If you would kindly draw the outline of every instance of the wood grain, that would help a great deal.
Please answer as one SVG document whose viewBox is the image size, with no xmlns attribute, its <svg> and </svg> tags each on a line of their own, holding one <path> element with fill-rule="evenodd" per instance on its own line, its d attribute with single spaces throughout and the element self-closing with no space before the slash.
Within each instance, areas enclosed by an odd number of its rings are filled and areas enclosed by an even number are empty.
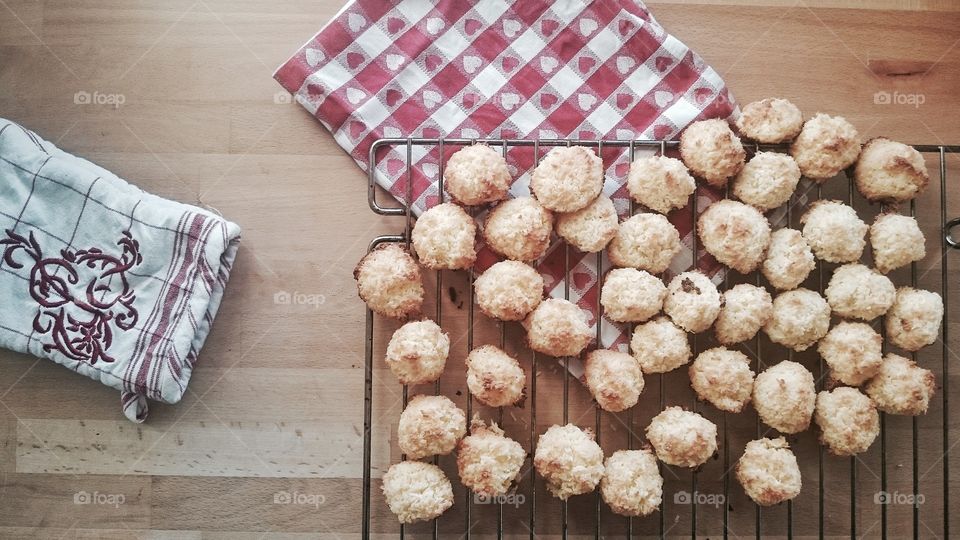
<svg viewBox="0 0 960 540">
<path fill-rule="evenodd" d="M 364 175 L 317 122 L 296 105 L 274 102 L 279 89 L 271 72 L 340 8 L 340 0 L 172 0 L 164 2 L 105 0 L 0 0 L 0 113 L 158 195 L 213 208 L 243 226 L 244 238 L 228 293 L 182 404 L 152 406 L 150 422 L 137 428 L 120 417 L 118 393 L 47 362 L 3 351 L 0 359 L 0 538 L 286 539 L 359 537 L 360 525 L 364 313 L 349 273 L 373 236 L 401 231 L 403 220 L 374 216 L 367 207 Z M 910 143 L 959 143 L 960 63 L 957 48 L 960 6 L 948 0 L 884 0 L 868 3 L 845 0 L 649 1 L 658 20 L 719 71 L 742 103 L 773 95 L 789 97 L 809 115 L 818 110 L 847 116 L 866 138 L 884 134 Z M 635 413 L 601 416 L 601 442 L 607 454 L 636 440 L 663 402 L 694 405 L 684 374 L 677 371 L 649 381 Z M 920 510 L 922 537 L 942 534 L 941 403 L 939 396 L 918 422 L 921 486 L 926 499 Z M 455 340 L 441 390 L 463 407 L 467 400 L 461 362 L 466 353 L 467 281 L 463 274 L 443 273 L 443 323 Z M 374 477 L 400 456 L 393 442 L 400 389 L 379 363 L 375 372 Z M 818 446 L 811 432 L 793 439 L 804 475 L 804 492 L 794 505 L 794 533 L 810 537 L 818 534 Z M 825 459 L 825 534 L 849 534 L 850 460 Z M 887 419 L 888 491 L 910 492 L 912 479 L 911 419 Z M 858 463 L 858 533 L 878 537 L 880 508 L 871 501 L 880 484 L 879 442 Z M 554 361 L 538 359 L 536 434 L 563 417 L 563 371 Z M 940 288 L 938 178 L 918 203 L 918 216 L 929 240 L 928 256 L 920 265 L 920 286 Z M 692 489 L 690 472 L 666 470 L 664 517 L 670 536 L 690 536 L 691 507 L 673 503 L 672 493 Z M 730 533 L 753 536 L 756 510 L 734 482 L 729 487 Z M 731 464 L 757 431 L 755 414 L 728 415 L 727 458 Z M 537 537 L 556 538 L 560 531 L 560 507 L 537 482 Z M 571 536 L 593 538 L 595 500 L 591 495 L 570 501 Z M 531 447 L 530 405 L 504 411 L 504 428 L 527 448 Z M 569 380 L 570 420 L 593 426 L 596 412 L 587 392 Z M 374 482 L 374 538 L 394 538 L 397 528 Z M 442 537 L 457 538 L 466 524 L 464 491 L 456 489 L 457 506 L 439 522 Z M 723 450 L 698 476 L 701 493 L 723 493 Z M 474 505 L 471 525 L 477 538 L 495 534 L 496 506 Z M 698 534 L 721 534 L 722 507 L 704 506 L 698 512 Z M 74 105 L 77 91 L 123 94 L 123 106 Z M 911 508 L 888 506 L 891 536 L 911 535 Z M 526 538 L 527 503 L 504 509 L 505 528 Z M 763 510 L 761 533 L 784 535 L 786 507 Z M 283 291 L 323 296 L 318 306 L 275 304 L 273 295 Z M 75 504 L 73 497 L 79 492 L 124 495 L 124 504 Z M 475 343 L 497 343 L 499 328 L 478 316 Z M 923 98 L 919 106 L 875 102 L 878 91 Z M 532 371 L 532 357 L 518 345 L 523 332 L 510 324 L 506 341 Z M 627 522 L 602 510 L 603 535 L 623 534 Z M 379 321 L 373 347 L 378 359 L 395 324 Z M 941 349 L 931 346 L 919 359 L 940 376 Z M 657 535 L 657 515 L 634 522 L 636 534 Z M 766 363 L 778 361 L 785 354 L 767 342 L 759 344 Z M 274 502 L 277 493 L 297 493 L 302 504 Z M 949 213 L 960 213 L 959 194 L 949 191 Z M 949 441 L 956 443 L 959 414 L 952 414 Z M 952 372 L 949 397 L 956 400 L 960 383 Z M 724 417 L 702 404 L 703 413 L 720 424 Z M 960 313 L 960 294 L 949 297 L 950 311 Z M 952 348 L 960 331 L 959 319 L 950 325 Z M 452 475 L 455 460 L 441 457 L 440 465 Z M 857 198 L 856 207 L 866 214 L 877 210 Z M 489 419 L 498 414 L 474 403 L 474 409 Z M 530 493 L 529 474 L 520 483 L 520 493 Z M 960 516 L 948 515 L 954 531 L 960 526 Z M 955 472 L 960 464 L 956 451 L 949 458 Z M 950 256 L 951 278 L 960 260 Z M 846 197 L 842 186 L 828 196 Z"/>
</svg>

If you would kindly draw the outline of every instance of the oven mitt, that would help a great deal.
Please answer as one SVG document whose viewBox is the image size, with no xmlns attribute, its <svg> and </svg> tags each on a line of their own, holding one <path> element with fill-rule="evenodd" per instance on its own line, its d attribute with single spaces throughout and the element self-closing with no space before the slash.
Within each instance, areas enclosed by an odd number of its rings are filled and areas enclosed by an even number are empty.
<svg viewBox="0 0 960 540">
<path fill-rule="evenodd" d="M 151 195 L 92 163 L 63 151 L 18 124 L 0 118 L 0 346 L 45 358 L 120 390 L 123 413 L 134 422 L 143 422 L 147 414 L 147 398 L 175 404 L 182 398 L 197 358 L 218 310 L 239 244 L 240 227 L 208 211 Z"/>
</svg>

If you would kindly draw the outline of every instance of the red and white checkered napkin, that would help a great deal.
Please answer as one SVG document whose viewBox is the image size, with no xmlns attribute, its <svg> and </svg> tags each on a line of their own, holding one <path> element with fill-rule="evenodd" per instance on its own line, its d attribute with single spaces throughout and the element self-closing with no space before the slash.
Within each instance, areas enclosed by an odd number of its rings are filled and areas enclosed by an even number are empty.
<svg viewBox="0 0 960 540">
<path fill-rule="evenodd" d="M 371 143 L 380 138 L 411 137 L 499 138 L 672 139 L 690 122 L 702 118 L 731 116 L 737 109 L 722 79 L 702 59 L 661 27 L 642 3 L 636 0 L 608 0 L 595 2 L 530 0 L 467 2 L 452 0 L 358 0 L 350 4 L 275 73 L 275 78 L 332 133 L 338 142 L 366 171 Z M 436 203 L 440 161 L 459 148 L 447 144 L 441 157 L 437 148 L 412 147 L 414 211 L 418 213 Z M 596 256 L 571 251 L 570 298 L 595 315 L 598 294 Z M 386 148 L 376 161 L 376 180 L 402 202 L 406 193 L 406 147 Z M 624 183 L 629 165 L 626 151 L 607 147 L 602 151 L 606 169 L 605 189 L 623 215 L 629 211 L 629 198 Z M 538 265 L 552 295 L 564 296 L 565 250 L 556 244 Z M 535 162 L 532 148 L 512 148 L 506 157 L 517 180 L 511 191 L 514 196 L 528 195 L 528 174 Z M 670 215 L 688 247 L 674 262 L 673 272 L 692 266 L 691 213 L 687 208 Z M 622 346 L 626 341 L 624 332 L 613 324 L 604 326 L 603 345 Z M 496 260 L 494 255 L 485 249 L 478 261 L 481 270 Z M 706 255 L 700 267 L 715 273 L 720 267 Z M 701 188 L 699 209 L 717 196 Z"/>
</svg>

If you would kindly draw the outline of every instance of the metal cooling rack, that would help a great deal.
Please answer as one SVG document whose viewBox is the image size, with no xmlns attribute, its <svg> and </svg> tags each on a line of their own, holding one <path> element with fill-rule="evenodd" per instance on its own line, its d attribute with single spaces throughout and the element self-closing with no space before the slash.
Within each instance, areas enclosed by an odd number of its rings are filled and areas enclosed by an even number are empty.
<svg viewBox="0 0 960 540">
<path fill-rule="evenodd" d="M 523 483 L 527 518 L 505 523 L 503 503 L 497 504 L 495 513 L 496 529 L 481 533 L 474 532 L 473 499 L 469 491 L 457 482 L 454 455 L 432 460 L 447 470 L 459 498 L 451 510 L 431 523 L 406 526 L 399 525 L 380 500 L 381 509 L 373 507 L 373 400 L 382 396 L 374 396 L 375 322 L 379 319 L 368 309 L 366 315 L 363 477 L 361 537 L 382 536 L 449 538 L 469 538 L 476 536 L 504 538 L 555 536 L 565 538 L 569 535 L 601 537 L 680 536 L 689 534 L 691 538 L 707 535 L 729 537 L 752 535 L 760 539 L 770 527 L 792 539 L 795 531 L 795 503 L 816 496 L 817 528 L 797 533 L 806 536 L 842 536 L 879 535 L 886 538 L 893 519 L 888 516 L 889 504 L 880 505 L 879 523 L 859 523 L 864 504 L 859 492 L 863 481 L 861 468 L 867 468 L 857 456 L 849 458 L 849 481 L 846 494 L 829 492 L 825 487 L 825 475 L 836 477 L 825 468 L 828 461 L 839 462 L 848 459 L 825 456 L 823 447 L 818 445 L 817 487 L 811 490 L 809 474 L 804 471 L 804 487 L 797 499 L 775 508 L 786 507 L 786 512 L 764 509 L 752 503 L 754 531 L 741 530 L 733 531 L 730 526 L 731 504 L 731 465 L 739 456 L 731 456 L 729 449 L 728 414 L 714 410 L 710 417 L 720 425 L 720 456 L 714 457 L 723 460 L 722 486 L 724 498 L 722 513 L 722 529 L 698 529 L 698 515 L 703 511 L 697 496 L 700 472 L 679 471 L 681 475 L 689 475 L 688 486 L 694 496 L 688 510 L 689 518 L 682 529 L 664 519 L 665 507 L 672 499 L 666 482 L 664 486 L 664 501 L 660 511 L 643 518 L 626 518 L 614 515 L 603 506 L 599 492 L 580 497 L 593 499 L 592 524 L 571 523 L 567 501 L 560 506 L 559 523 L 548 530 L 541 525 L 550 509 L 540 510 L 546 501 L 558 504 L 545 490 L 532 465 L 532 458 L 541 429 L 537 425 L 538 372 L 544 365 L 541 356 L 525 348 L 532 364 L 528 376 L 529 390 L 525 407 L 516 411 L 529 416 L 529 430 L 522 433 L 507 428 L 507 434 L 524 445 L 529 452 L 522 474 L 531 477 Z M 887 493 L 889 464 L 911 463 L 912 485 L 911 496 L 939 496 L 942 516 L 920 515 L 925 509 L 921 504 L 912 504 L 912 526 L 910 530 L 914 538 L 939 534 L 935 532 L 942 523 L 942 538 L 950 538 L 950 464 L 948 327 L 950 304 L 948 281 L 948 249 L 960 249 L 960 240 L 951 237 L 951 230 L 960 224 L 960 218 L 948 220 L 948 156 L 960 153 L 960 145 L 915 145 L 916 150 L 939 161 L 939 171 L 931 167 L 933 174 L 939 173 L 939 218 L 935 226 L 924 229 L 929 253 L 938 241 L 941 260 L 939 290 L 945 304 L 940 347 L 932 345 L 921 351 L 921 365 L 935 371 L 938 383 L 939 416 L 932 408 L 928 415 L 911 419 L 912 446 L 908 456 L 889 452 L 888 417 L 881 412 L 881 435 L 868 452 L 879 452 L 879 489 Z M 414 218 L 410 204 L 386 207 L 378 203 L 375 176 L 379 153 L 390 147 L 406 155 L 405 170 L 398 174 L 405 179 L 405 201 L 412 201 L 413 181 L 412 161 L 414 147 L 438 148 L 440 157 L 446 156 L 444 151 L 481 142 L 502 150 L 506 159 L 511 148 L 533 148 L 535 163 L 539 163 L 543 148 L 578 145 L 594 148 L 602 155 L 612 149 L 627 153 L 631 163 L 637 150 L 665 154 L 676 149 L 679 141 L 555 139 L 551 140 L 390 138 L 377 140 L 371 147 L 369 157 L 368 204 L 376 214 L 403 218 L 403 233 L 374 237 L 368 249 L 386 242 L 409 243 Z M 867 202 L 856 197 L 853 181 L 847 173 L 848 181 L 846 187 L 835 181 L 809 186 L 805 197 L 815 200 L 831 195 L 861 209 Z M 921 421 L 928 430 L 933 424 L 941 436 L 940 459 L 921 473 L 918 444 Z M 761 331 L 748 354 L 753 356 L 752 369 L 758 373 L 765 367 L 764 356 L 777 355 L 793 359 L 793 351 L 771 352 L 773 345 L 761 338 Z M 474 278 L 472 269 L 467 272 L 466 351 L 474 348 L 475 311 L 472 285 Z M 618 421 L 626 425 L 627 449 L 638 448 L 643 442 L 639 435 L 645 426 L 633 422 L 638 405 L 626 411 Z M 562 419 L 565 424 L 570 417 L 570 358 L 563 359 Z M 660 411 L 664 408 L 665 374 L 646 376 L 645 393 L 658 391 Z M 824 264 L 818 260 L 817 269 L 804 285 L 823 293 L 824 286 Z M 441 272 L 436 272 L 436 322 L 442 326 L 443 282 Z M 732 279 L 762 285 L 759 271 L 744 277 L 727 272 L 722 289 L 728 288 Z M 794 206 L 803 206 L 796 193 L 787 204 L 785 226 L 797 226 Z M 938 466 L 941 471 L 942 486 L 921 486 L 921 481 Z M 595 405 L 594 426 L 599 444 L 604 419 L 611 416 Z M 849 517 L 839 518 L 834 515 L 832 505 L 845 498 L 849 501 Z M 569 299 L 570 247 L 564 243 L 562 247 L 567 271 L 564 281 L 565 296 Z M 748 151 L 786 151 L 786 145 L 766 145 L 744 144 Z M 709 340 L 708 333 L 690 337 L 694 356 L 704 349 L 700 344 Z M 441 157 L 439 170 L 434 181 L 438 184 L 439 202 L 443 202 L 443 166 L 445 159 Z M 911 201 L 908 208 L 879 208 L 883 211 L 898 211 L 917 216 L 917 202 Z M 599 343 L 602 324 L 614 324 L 602 318 L 602 308 L 597 294 L 598 325 L 596 338 Z M 918 264 L 913 262 L 908 273 L 910 285 L 918 286 Z M 695 219 L 692 230 L 694 261 L 698 260 L 699 245 Z M 499 344 L 502 348 L 506 341 L 506 323 L 496 321 L 499 331 Z M 819 367 L 817 391 L 823 387 L 824 362 L 816 355 Z M 702 412 L 710 407 L 698 404 L 695 396 L 683 405 Z M 465 389 L 468 423 L 473 414 L 473 399 Z M 459 356 L 452 353 L 446 370 L 457 369 Z M 601 282 L 604 270 L 602 255 L 597 253 L 596 263 Z M 503 426 L 504 411 L 501 407 L 494 414 L 496 420 Z M 696 216 L 699 186 L 691 201 Z M 826 184 L 842 189 L 841 193 L 829 194 Z M 763 436 L 763 426 L 756 419 L 756 436 Z M 403 407 L 407 404 L 408 388 L 404 386 L 402 392 Z M 905 285 L 905 277 L 892 278 L 897 286 Z M 433 387 L 433 393 L 441 393 L 439 380 Z M 631 214 L 642 208 L 631 203 Z M 664 465 L 660 464 L 662 475 L 668 480 Z M 384 436 L 392 431 L 380 430 L 376 434 Z M 741 415 L 755 414 L 748 407 Z M 794 437 L 787 437 L 796 451 Z M 811 433 L 804 432 L 798 437 L 812 437 Z M 395 419 L 389 418 L 388 425 L 395 426 Z M 918 353 L 911 353 L 912 358 L 918 361 Z M 771 526 L 770 521 L 774 518 L 780 522 Z M 845 520 L 848 525 L 836 530 Z M 451 515 L 455 509 L 461 516 Z M 573 524 L 578 531 L 570 531 Z"/>
</svg>

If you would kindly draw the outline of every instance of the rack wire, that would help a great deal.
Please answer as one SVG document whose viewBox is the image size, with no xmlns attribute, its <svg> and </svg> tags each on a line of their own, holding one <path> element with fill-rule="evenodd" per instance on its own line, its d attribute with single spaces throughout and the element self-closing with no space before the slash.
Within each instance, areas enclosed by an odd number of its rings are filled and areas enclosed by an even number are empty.
<svg viewBox="0 0 960 540">
<path fill-rule="evenodd" d="M 939 261 L 923 269 L 913 262 L 907 274 L 893 272 L 891 276 L 897 286 L 908 284 L 936 290 L 929 286 L 931 271 L 940 263 L 939 290 L 945 305 L 940 347 L 933 345 L 910 356 L 920 364 L 935 371 L 939 385 L 939 403 L 933 403 L 927 416 L 909 418 L 899 417 L 899 422 L 909 421 L 911 438 L 908 452 L 894 453 L 903 448 L 891 448 L 891 440 L 897 441 L 891 418 L 882 414 L 880 438 L 866 454 L 849 458 L 847 496 L 850 511 L 844 519 L 836 509 L 841 502 L 843 459 L 830 456 L 814 440 L 815 450 L 810 447 L 811 432 L 788 438 L 802 464 L 804 487 L 797 499 L 776 507 L 762 509 L 741 495 L 738 507 L 753 506 L 753 535 L 757 538 L 771 534 L 792 538 L 795 532 L 805 536 L 877 535 L 887 538 L 891 527 L 905 518 L 901 508 L 892 504 L 910 496 L 910 531 L 893 533 L 916 538 L 929 535 L 950 538 L 950 453 L 949 326 L 951 303 L 948 267 L 951 249 L 960 249 L 960 240 L 953 237 L 950 231 L 960 225 L 960 218 L 948 220 L 948 157 L 960 152 L 960 146 L 942 145 L 913 145 L 927 157 L 932 156 L 939 165 L 932 174 L 939 174 L 939 215 L 921 213 L 919 221 L 927 239 L 929 264 L 932 244 L 939 242 Z M 684 370 L 679 378 L 668 374 L 648 375 L 645 394 L 657 389 L 657 401 L 647 404 L 645 415 L 655 414 L 664 408 L 667 397 L 712 418 L 720 427 L 722 465 L 719 479 L 715 467 L 694 470 L 684 485 L 690 488 L 688 504 L 677 500 L 671 490 L 684 484 L 678 471 L 660 464 L 661 473 L 665 478 L 663 506 L 653 515 L 642 518 L 625 518 L 612 514 L 603 505 L 598 492 L 588 507 L 582 504 L 572 523 L 577 530 L 571 532 L 571 514 L 568 502 L 561 503 L 558 524 L 550 508 L 556 500 L 544 493 L 532 463 L 538 436 L 546 426 L 538 424 L 537 403 L 545 399 L 538 394 L 538 379 L 546 366 L 538 354 L 527 350 L 522 358 L 529 358 L 527 419 L 507 428 L 507 435 L 527 444 L 528 456 L 518 494 L 522 490 L 527 511 L 513 515 L 509 523 L 505 522 L 504 501 L 498 502 L 495 515 L 474 519 L 474 499 L 466 488 L 457 488 L 460 498 L 453 509 L 431 523 L 416 528 L 399 526 L 380 501 L 380 507 L 374 508 L 374 485 L 373 442 L 375 434 L 390 433 L 387 429 L 374 430 L 374 399 L 383 396 L 374 396 L 375 357 L 385 348 L 385 339 L 374 330 L 377 319 L 368 308 L 366 317 L 362 518 L 361 531 L 363 539 L 376 535 L 398 533 L 399 537 L 470 538 L 481 521 L 495 522 L 496 527 L 483 533 L 484 537 L 505 538 L 578 535 L 595 537 L 676 536 L 748 536 L 752 532 L 739 527 L 749 520 L 733 518 L 743 515 L 731 502 L 739 487 L 732 488 L 731 444 L 753 438 L 750 433 L 743 434 L 734 426 L 753 413 L 749 409 L 739 415 L 727 415 L 679 395 L 692 395 Z M 385 242 L 404 243 L 409 247 L 414 216 L 411 205 L 382 206 L 377 198 L 376 174 L 379 156 L 388 148 L 396 149 L 406 156 L 405 167 L 400 178 L 404 178 L 404 200 L 413 201 L 413 148 L 439 149 L 440 165 L 435 180 L 440 203 L 444 201 L 443 174 L 445 150 L 480 143 L 502 149 L 503 158 L 508 159 L 512 148 L 531 148 L 534 155 L 534 166 L 538 163 L 544 148 L 577 145 L 593 148 L 602 156 L 611 149 L 626 153 L 632 163 L 638 151 L 666 154 L 676 149 L 679 141 L 553 139 L 547 140 L 498 139 L 391 138 L 377 140 L 371 147 L 369 156 L 368 201 L 370 207 L 377 215 L 403 218 L 403 232 L 379 236 L 370 241 L 369 250 Z M 825 198 L 843 199 L 862 214 L 878 211 L 903 212 L 902 208 L 872 206 L 857 197 L 851 175 L 848 170 L 846 184 L 835 180 L 815 185 L 804 179 L 801 185 L 807 187 L 792 196 L 778 225 L 797 228 L 797 211 L 811 202 Z M 594 404 L 594 427 L 598 443 L 605 444 L 604 417 L 610 418 L 610 429 L 624 428 L 626 441 L 607 446 L 633 449 L 641 446 L 643 425 L 637 422 L 642 402 L 617 416 L 603 412 Z M 758 373 L 769 365 L 764 359 L 794 359 L 794 353 L 773 344 L 761 336 L 762 332 L 751 342 L 740 348 L 755 360 L 754 371 Z M 895 492 L 898 501 L 891 501 L 889 463 L 905 463 L 911 463 L 910 492 Z M 465 337 L 467 351 L 474 349 L 476 319 L 473 292 L 474 275 L 472 268 L 466 275 L 467 303 Z M 562 423 L 570 420 L 571 391 L 570 358 L 563 358 L 562 363 Z M 705 506 L 697 487 L 703 474 L 713 486 L 722 486 L 722 505 Z M 939 451 L 928 455 L 920 451 L 921 424 L 926 431 L 934 427 L 941 434 Z M 824 388 L 824 364 L 817 354 L 797 353 L 798 361 L 811 368 L 816 365 L 817 390 Z M 818 261 L 817 270 L 804 285 L 823 293 L 826 271 L 834 267 Z M 436 322 L 443 327 L 443 272 L 436 272 Z M 728 272 L 723 279 L 723 290 L 734 281 L 764 285 L 760 273 L 742 276 Z M 563 286 L 565 297 L 570 297 L 570 247 L 565 243 L 562 248 L 566 271 Z M 603 325 L 615 324 L 603 318 L 598 293 L 596 303 L 597 319 L 596 340 L 600 342 Z M 455 486 L 455 457 L 447 456 L 433 461 L 448 470 Z M 703 334 L 690 337 L 694 356 L 703 349 L 710 336 Z M 498 340 L 501 348 L 507 344 L 508 324 L 496 321 Z M 747 152 L 788 150 L 785 145 L 750 145 Z M 922 482 L 937 469 L 940 474 L 940 490 Z M 596 260 L 599 290 L 605 269 L 602 255 L 597 253 Z M 776 436 L 755 418 L 755 436 Z M 695 262 L 700 248 L 694 219 L 691 233 Z M 474 411 L 472 396 L 466 391 L 466 415 L 471 418 Z M 699 186 L 691 199 L 693 215 L 697 215 Z M 457 356 L 452 352 L 447 371 L 458 370 Z M 816 489 L 811 489 L 813 466 L 809 463 L 816 455 Z M 917 201 L 910 201 L 908 214 L 918 218 Z M 504 408 L 491 413 L 503 426 Z M 406 407 L 409 389 L 403 386 L 401 404 Z M 396 449 L 389 440 L 382 440 L 378 448 Z M 457 373 L 456 389 L 463 386 L 463 374 Z M 434 394 L 441 393 L 441 381 L 437 381 L 432 388 Z M 643 209 L 631 202 L 629 212 L 633 214 Z M 863 502 L 872 498 L 879 508 L 872 508 Z M 457 526 L 456 512 L 462 512 L 462 526 Z M 880 514 L 870 523 L 866 514 Z M 927 510 L 924 501 L 933 503 L 934 508 Z M 708 528 L 701 527 L 706 512 Z M 804 518 L 798 526 L 794 515 Z M 584 388 L 576 394 L 589 394 Z M 581 414 L 574 422 L 582 424 Z M 877 474 L 871 465 L 880 467 Z"/>
</svg>

